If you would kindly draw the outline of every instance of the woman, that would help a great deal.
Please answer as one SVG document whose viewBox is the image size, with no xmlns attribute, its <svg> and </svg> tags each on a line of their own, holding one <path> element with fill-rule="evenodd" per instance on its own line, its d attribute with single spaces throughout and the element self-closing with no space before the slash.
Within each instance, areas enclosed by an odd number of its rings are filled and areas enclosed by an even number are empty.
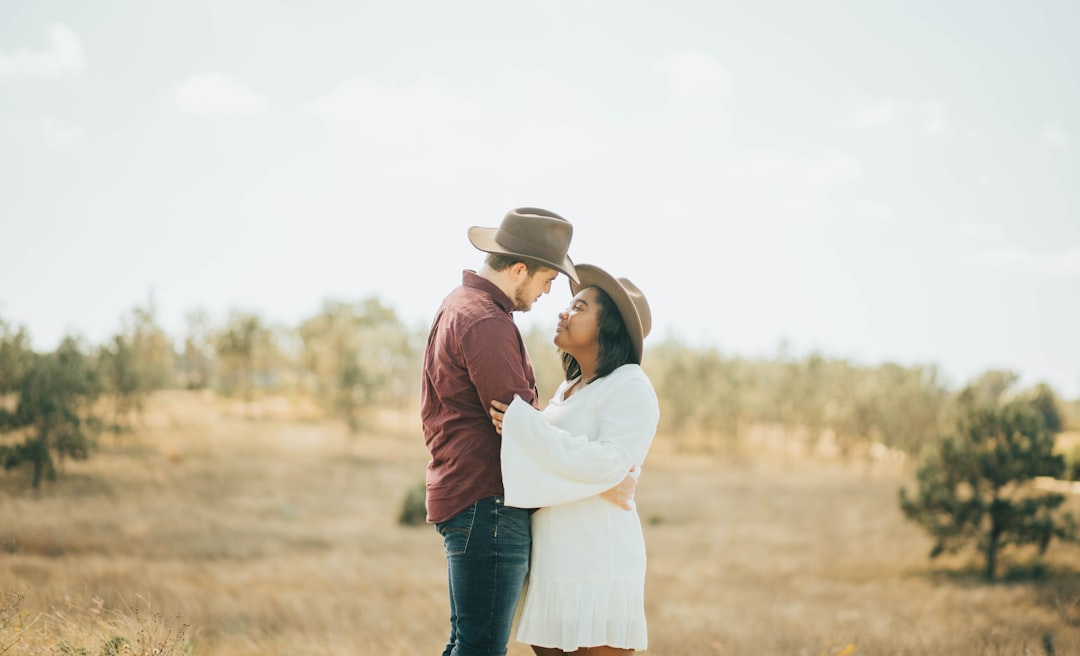
<svg viewBox="0 0 1080 656">
<path fill-rule="evenodd" d="M 560 314 L 554 342 L 561 351 L 565 378 L 542 413 L 517 397 L 510 405 L 493 402 L 492 419 L 503 436 L 501 453 L 506 505 L 540 509 L 532 515 L 533 538 L 530 571 L 516 637 L 542 656 L 565 654 L 629 654 L 647 647 L 644 595 L 646 556 L 640 521 L 631 500 L 629 512 L 598 496 L 624 479 L 628 470 L 639 470 L 653 439 L 660 414 L 652 384 L 640 368 L 643 340 L 651 328 L 650 308 L 640 290 L 625 278 L 616 279 L 597 267 L 584 264 L 575 266 L 581 283 L 570 283 L 574 297 L 569 308 Z"/>
</svg>

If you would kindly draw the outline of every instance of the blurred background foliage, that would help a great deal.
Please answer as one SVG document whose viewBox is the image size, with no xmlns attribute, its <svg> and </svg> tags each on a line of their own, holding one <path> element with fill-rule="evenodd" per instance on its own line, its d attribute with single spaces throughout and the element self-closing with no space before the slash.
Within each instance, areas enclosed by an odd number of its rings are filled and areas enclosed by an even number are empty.
<svg viewBox="0 0 1080 656">
<path fill-rule="evenodd" d="M 53 353 L 38 353 L 25 329 L 0 319 L 0 455 L 8 468 L 30 463 L 47 479 L 56 458 L 84 456 L 98 431 L 124 433 L 137 421 L 147 394 L 163 389 L 204 390 L 249 403 L 267 395 L 312 399 L 327 415 L 341 419 L 354 433 L 363 429 L 367 414 L 379 407 L 409 408 L 416 403 L 426 327 L 408 327 L 391 307 L 374 297 L 352 302 L 328 299 L 317 313 L 294 326 L 276 325 L 255 312 L 233 311 L 222 325 L 215 325 L 203 309 L 188 313 L 184 335 L 169 335 L 161 328 L 153 301 L 135 307 L 120 319 L 117 332 L 105 344 L 93 345 L 71 335 Z M 680 449 L 739 454 L 749 438 L 765 436 L 793 454 L 824 450 L 847 459 L 878 458 L 891 453 L 915 457 L 954 427 L 964 407 L 1024 398 L 1038 410 L 1052 434 L 1080 427 L 1080 400 L 1062 400 L 1046 384 L 1019 390 L 1017 372 L 988 371 L 955 390 L 945 383 L 935 365 L 859 364 L 818 353 L 794 357 L 782 343 L 772 357 L 738 357 L 670 338 L 649 343 L 643 365 L 652 379 L 663 409 L 660 432 Z M 522 335 L 533 358 L 542 399 L 553 392 L 563 375 L 549 331 L 533 328 Z M 1061 478 L 1080 479 L 1080 450 L 1060 445 L 1065 464 Z"/>
</svg>

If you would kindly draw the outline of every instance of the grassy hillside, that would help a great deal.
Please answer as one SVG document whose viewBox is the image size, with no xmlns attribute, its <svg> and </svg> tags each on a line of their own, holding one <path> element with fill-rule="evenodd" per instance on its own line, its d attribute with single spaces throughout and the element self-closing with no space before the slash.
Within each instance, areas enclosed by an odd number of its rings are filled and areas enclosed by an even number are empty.
<svg viewBox="0 0 1080 656">
<path fill-rule="evenodd" d="M 174 392 L 155 395 L 137 434 L 107 439 L 88 462 L 66 462 L 61 478 L 33 496 L 23 473 L 0 474 L 0 655 L 107 653 L 114 635 L 127 639 L 131 652 L 225 656 L 376 654 L 391 656 L 439 653 L 448 627 L 442 541 L 430 527 L 399 527 L 396 519 L 407 490 L 421 480 L 427 457 L 413 411 L 368 417 L 369 432 L 351 438 L 340 424 L 320 421 L 309 409 L 283 401 L 245 408 L 202 395 Z M 1054 544 L 1040 571 L 1018 567 L 1001 583 L 985 585 L 968 557 L 928 562 L 929 539 L 901 517 L 895 496 L 910 474 L 899 464 L 850 465 L 824 459 L 779 458 L 752 448 L 738 458 L 677 452 L 660 436 L 637 491 L 649 554 L 647 598 L 652 654 L 671 656 L 791 654 L 811 656 L 845 654 L 1041 654 L 1051 640 L 1058 655 L 1080 652 L 1080 548 Z M 513 642 L 511 656 L 532 653 Z"/>
</svg>

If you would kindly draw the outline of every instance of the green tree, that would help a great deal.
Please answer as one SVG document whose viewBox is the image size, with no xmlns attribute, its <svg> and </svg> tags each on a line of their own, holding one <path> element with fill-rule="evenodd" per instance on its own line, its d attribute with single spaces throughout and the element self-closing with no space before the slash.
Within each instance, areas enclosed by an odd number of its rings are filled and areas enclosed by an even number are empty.
<svg viewBox="0 0 1080 656">
<path fill-rule="evenodd" d="M 82 352 L 74 339 L 67 337 L 52 354 L 32 357 L 32 363 L 15 385 L 19 401 L 13 413 L 0 409 L 0 432 L 17 431 L 23 438 L 23 442 L 2 447 L 2 459 L 6 469 L 12 469 L 28 463 L 33 469 L 32 487 L 39 488 L 42 480 L 55 478 L 57 460 L 61 463 L 66 456 L 81 459 L 88 457 L 98 423 L 92 412 L 92 406 L 99 393 L 99 383 L 94 364 Z"/>
<path fill-rule="evenodd" d="M 875 435 L 874 423 L 878 410 L 877 394 L 871 382 L 875 371 L 860 367 L 854 367 L 844 361 L 833 362 L 828 393 L 824 394 L 823 418 L 825 423 L 833 432 L 836 446 L 841 456 L 846 459 L 852 456 L 857 446 L 869 444 Z"/>
<path fill-rule="evenodd" d="M 765 398 L 764 417 L 767 422 L 777 425 L 782 429 L 783 449 L 783 459 L 787 460 L 792 439 L 798 436 L 801 428 L 808 428 L 802 423 L 809 415 L 808 410 L 813 402 L 812 377 L 815 372 L 813 368 L 803 366 L 791 356 L 789 342 L 782 340 L 777 349 L 774 361 L 758 363 L 761 374 L 757 379 L 763 387 L 761 391 Z"/>
<path fill-rule="evenodd" d="M 876 371 L 878 412 L 875 422 L 878 435 L 885 446 L 898 449 L 910 455 L 917 455 L 926 441 L 941 433 L 943 412 L 947 396 L 945 388 L 938 382 L 937 368 L 920 366 L 906 367 L 891 363 L 884 363 Z M 996 402 L 996 396 L 993 401 L 987 399 L 987 403 Z"/>
<path fill-rule="evenodd" d="M 973 543 L 985 560 L 985 577 L 995 578 L 1001 551 L 1010 546 L 1034 545 L 1042 555 L 1053 538 L 1076 540 L 1076 523 L 1071 514 L 1060 510 L 1064 495 L 1036 490 L 1032 484 L 1037 476 L 1057 477 L 1064 470 L 1064 459 L 1053 452 L 1055 435 L 1038 404 L 1022 395 L 1006 401 L 1003 389 L 987 395 L 984 388 L 969 385 L 958 397 L 958 416 L 954 431 L 928 449 L 917 469 L 918 492 L 910 497 L 904 487 L 899 492 L 900 506 L 907 517 L 927 530 L 935 540 L 930 558 L 946 552 L 956 552 Z"/>
<path fill-rule="evenodd" d="M 155 307 L 152 298 L 145 307 L 137 306 L 122 320 L 122 328 L 107 344 L 100 347 L 98 355 L 99 370 L 103 391 L 112 397 L 114 410 L 112 429 L 117 432 L 129 429 L 134 418 L 141 414 L 146 399 L 151 392 L 168 386 L 171 382 L 171 374 L 174 358 L 173 348 L 163 329 L 157 324 Z"/>
<path fill-rule="evenodd" d="M 141 412 L 145 397 L 148 393 L 147 381 L 135 350 L 127 336 L 118 334 L 114 336 L 112 342 L 100 348 L 98 362 L 103 389 L 113 397 L 113 406 L 114 412 L 112 428 L 117 433 L 130 427 L 132 414 Z"/>
<path fill-rule="evenodd" d="M 0 398 L 15 391 L 20 381 L 32 364 L 34 355 L 30 342 L 30 338 L 22 326 L 16 332 L 4 321 L 0 319 Z"/>
<path fill-rule="evenodd" d="M 684 439 L 684 434 L 690 426 L 701 397 L 700 390 L 695 389 L 695 383 L 691 379 L 691 372 L 697 353 L 673 337 L 649 349 L 649 358 L 643 361 L 643 366 L 654 382 L 659 402 L 664 410 L 660 417 L 660 430 L 680 440 Z"/>
<path fill-rule="evenodd" d="M 1060 407 L 1062 411 L 1062 418 L 1064 426 L 1069 430 L 1080 430 L 1080 399 L 1075 399 L 1071 401 L 1062 403 L 1061 402 Z"/>
<path fill-rule="evenodd" d="M 1048 430 L 1056 434 L 1065 429 L 1066 425 L 1065 416 L 1060 403 L 1052 389 L 1044 383 L 1039 383 L 1020 396 L 1027 400 L 1037 412 L 1041 415 Z"/>
<path fill-rule="evenodd" d="M 234 311 L 231 315 L 226 326 L 214 336 L 214 345 L 217 356 L 220 380 L 223 390 L 227 394 L 238 394 L 246 401 L 251 402 L 257 387 L 270 388 L 274 387 L 278 364 L 281 357 L 275 333 L 258 314 Z"/>
<path fill-rule="evenodd" d="M 744 362 L 727 357 L 715 348 L 700 349 L 689 346 L 673 337 L 648 348 L 643 365 L 654 383 L 662 408 L 660 430 L 674 437 L 682 447 L 712 449 L 722 447 L 732 451 L 737 449 L 743 424 L 748 419 L 744 401 Z"/>
<path fill-rule="evenodd" d="M 373 297 L 358 303 L 327 301 L 319 314 L 303 322 L 298 330 L 302 344 L 301 361 L 311 377 L 314 393 L 334 415 L 343 418 L 354 433 L 360 429 L 362 409 L 378 401 L 395 403 L 414 396 L 418 383 L 414 341 L 393 310 Z"/>
<path fill-rule="evenodd" d="M 215 365 L 214 340 L 208 315 L 204 309 L 196 309 L 186 315 L 187 332 L 184 341 L 184 347 L 177 357 L 176 370 L 182 386 L 192 390 L 208 389 L 214 381 Z"/>
<path fill-rule="evenodd" d="M 135 357 L 135 362 L 138 368 L 141 387 L 147 392 L 166 388 L 172 384 L 171 374 L 174 366 L 175 355 L 172 344 L 164 330 L 158 323 L 156 305 L 152 296 L 145 306 L 135 306 L 123 321 L 121 335 L 126 336 Z"/>
<path fill-rule="evenodd" d="M 1003 370 L 989 370 L 976 377 L 967 384 L 962 392 L 963 397 L 972 402 L 981 405 L 992 405 L 1002 402 L 1008 393 L 1016 384 L 1019 380 L 1020 376 L 1015 372 Z"/>
</svg>

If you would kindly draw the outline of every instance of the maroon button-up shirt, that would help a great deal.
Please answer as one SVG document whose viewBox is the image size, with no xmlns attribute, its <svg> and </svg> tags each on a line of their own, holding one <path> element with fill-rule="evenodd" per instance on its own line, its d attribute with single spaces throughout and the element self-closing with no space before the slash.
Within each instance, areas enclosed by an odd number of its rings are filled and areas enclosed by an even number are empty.
<svg viewBox="0 0 1080 656">
<path fill-rule="evenodd" d="M 421 397 L 421 413 L 425 439 L 431 458 L 427 470 L 427 520 L 433 523 L 446 521 L 480 499 L 503 494 L 500 460 L 500 437 L 494 428 L 489 413 L 491 399 L 508 402 L 518 395 L 535 406 L 538 402 L 534 371 L 522 337 L 511 315 L 515 308 L 511 299 L 493 283 L 466 269 L 461 285 L 446 297 L 433 321 L 424 355 Z"/>
</svg>

